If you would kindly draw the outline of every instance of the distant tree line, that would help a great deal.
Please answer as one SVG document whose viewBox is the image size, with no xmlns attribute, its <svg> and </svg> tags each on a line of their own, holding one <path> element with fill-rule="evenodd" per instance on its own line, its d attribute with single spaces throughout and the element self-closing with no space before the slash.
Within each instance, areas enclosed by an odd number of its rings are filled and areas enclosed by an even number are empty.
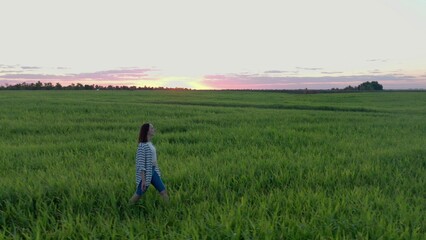
<svg viewBox="0 0 426 240">
<path fill-rule="evenodd" d="M 0 90 L 193 90 L 189 88 L 184 88 L 152 87 L 146 86 L 142 87 L 130 86 L 114 86 L 110 85 L 106 86 L 95 85 L 95 84 L 90 85 L 78 83 L 76 84 L 73 83 L 67 86 L 63 86 L 59 83 L 53 84 L 49 82 L 45 84 L 39 81 L 35 83 L 28 83 L 24 82 L 13 85 L 0 86 Z M 289 90 L 255 90 L 251 89 L 241 90 L 231 90 L 234 91 L 277 91 L 293 93 L 300 93 L 309 94 L 316 93 L 333 92 L 337 92 L 368 91 L 378 91 L 383 90 L 383 86 L 376 81 L 371 82 L 367 81 L 357 86 L 348 86 L 342 89 L 337 88 L 333 88 L 330 90 L 313 90 L 309 89 Z"/>
<path fill-rule="evenodd" d="M 28 83 L 24 82 L 13 85 L 0 86 L 0 90 L 192 90 L 188 88 L 181 88 L 155 87 L 143 86 L 145 87 L 127 86 L 114 86 L 110 85 L 106 86 L 94 85 L 95 84 L 90 85 L 78 83 L 76 84 L 73 83 L 67 86 L 63 86 L 59 83 L 53 84 L 49 82 L 45 84 L 39 81 L 35 83 Z"/>
<path fill-rule="evenodd" d="M 383 90 L 383 86 L 376 81 L 371 81 L 373 82 L 366 81 L 368 82 L 363 82 L 363 83 L 357 86 L 355 86 L 353 87 L 349 85 L 342 90 L 349 91 L 359 91 L 357 90 L 363 91 L 367 90 L 368 91 L 378 91 Z M 337 88 L 336 88 L 331 89 L 334 90 L 341 90 Z"/>
<path fill-rule="evenodd" d="M 307 94 L 330 93 L 347 93 L 363 91 L 372 91 L 383 90 L 383 86 L 376 81 L 368 82 L 368 81 L 354 87 L 350 86 L 349 86 L 342 89 L 337 88 L 327 89 L 329 90 L 319 89 L 265 89 L 240 89 L 242 90 L 234 89 L 225 89 L 225 91 L 246 91 L 269 92 L 278 92 L 294 94 Z M 423 91 L 421 90 L 415 90 L 418 91 Z M 404 90 L 407 91 L 409 90 Z"/>
</svg>

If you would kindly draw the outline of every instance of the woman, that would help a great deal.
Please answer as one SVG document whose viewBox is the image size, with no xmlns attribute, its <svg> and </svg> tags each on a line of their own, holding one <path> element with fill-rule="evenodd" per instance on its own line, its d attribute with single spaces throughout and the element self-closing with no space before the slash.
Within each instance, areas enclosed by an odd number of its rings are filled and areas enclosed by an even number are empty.
<svg viewBox="0 0 426 240">
<path fill-rule="evenodd" d="M 130 203 L 133 204 L 140 200 L 143 193 L 145 193 L 151 183 L 155 187 L 165 201 L 168 201 L 168 195 L 164 185 L 161 179 L 161 174 L 158 165 L 157 161 L 156 150 L 154 146 L 151 142 L 151 140 L 155 134 L 155 130 L 152 124 L 146 123 L 141 126 L 139 137 L 139 142 L 136 155 L 136 180 L 137 188 L 135 193 L 130 200 Z"/>
</svg>

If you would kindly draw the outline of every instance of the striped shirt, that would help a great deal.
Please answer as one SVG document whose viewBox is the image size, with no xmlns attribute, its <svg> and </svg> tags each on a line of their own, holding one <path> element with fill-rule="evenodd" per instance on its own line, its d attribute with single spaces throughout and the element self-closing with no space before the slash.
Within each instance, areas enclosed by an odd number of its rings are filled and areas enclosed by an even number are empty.
<svg viewBox="0 0 426 240">
<path fill-rule="evenodd" d="M 136 154 L 136 182 L 137 186 L 142 179 L 141 174 L 142 171 L 145 171 L 145 175 L 146 185 L 147 187 L 151 184 L 153 166 L 155 167 L 154 169 L 159 176 L 161 176 L 160 170 L 158 166 L 158 164 L 154 165 L 153 164 L 154 157 L 156 161 L 156 151 L 151 150 L 153 149 L 148 145 L 152 144 L 151 142 L 145 143 L 140 142 L 138 146 Z"/>
</svg>

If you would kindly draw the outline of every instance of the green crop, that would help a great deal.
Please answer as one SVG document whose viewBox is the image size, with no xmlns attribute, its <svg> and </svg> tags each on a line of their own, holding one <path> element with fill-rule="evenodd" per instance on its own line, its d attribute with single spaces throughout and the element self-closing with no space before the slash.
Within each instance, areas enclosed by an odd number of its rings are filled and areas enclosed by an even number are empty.
<svg viewBox="0 0 426 240">
<path fill-rule="evenodd" d="M 366 239 L 426 239 L 426 94 L 422 92 L 396 92 L 298 95 L 273 92 L 217 91 L 0 91 L 0 239 L 83 239 Z M 153 141 L 156 147 L 163 180 L 170 194 L 170 202 L 165 204 L 152 186 L 137 205 L 129 207 L 128 202 L 135 190 L 135 157 L 139 128 L 143 122 L 152 122 L 158 132 Z"/>
</svg>

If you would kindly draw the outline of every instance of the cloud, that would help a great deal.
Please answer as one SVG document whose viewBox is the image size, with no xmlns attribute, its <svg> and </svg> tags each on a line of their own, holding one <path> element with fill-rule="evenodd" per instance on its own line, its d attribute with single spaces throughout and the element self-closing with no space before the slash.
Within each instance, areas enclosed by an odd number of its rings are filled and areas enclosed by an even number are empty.
<svg viewBox="0 0 426 240">
<path fill-rule="evenodd" d="M 21 70 L 1 70 L 0 68 L 0 74 L 6 74 L 15 73 L 24 72 Z"/>
<path fill-rule="evenodd" d="M 400 88 L 403 88 L 408 85 L 414 85 L 426 88 L 426 79 L 418 79 L 414 76 L 389 74 L 385 75 L 362 75 L 340 76 L 305 77 L 295 77 L 285 76 L 287 77 L 261 76 L 253 77 L 248 75 L 229 74 L 231 75 L 205 75 L 202 82 L 203 85 L 216 89 L 301 89 L 305 88 L 320 89 L 342 88 L 350 85 L 355 86 L 367 81 L 377 81 L 386 87 L 388 85 Z"/>
<path fill-rule="evenodd" d="M 64 75 L 56 74 L 10 74 L 0 75 L 0 82 L 6 82 L 10 85 L 10 82 L 34 82 L 39 81 L 44 82 L 48 82 L 75 83 L 104 84 L 102 83 L 113 84 L 117 84 L 124 85 L 130 84 L 134 85 L 140 80 L 155 80 L 157 79 L 148 73 L 156 70 L 152 69 L 130 68 L 132 69 L 117 69 L 102 71 L 82 73 L 72 74 L 62 74 Z"/>
<path fill-rule="evenodd" d="M 41 69 L 41 67 L 33 66 L 20 66 L 19 64 L 15 65 L 10 65 L 0 64 L 0 69 L 17 69 L 30 70 Z"/>
<path fill-rule="evenodd" d="M 77 79 L 82 79 L 103 80 L 128 80 L 141 79 L 145 78 L 149 76 L 147 72 L 151 71 L 151 69 L 120 69 L 116 70 L 113 70 L 101 71 L 90 73 L 84 73 L 70 75 L 74 78 Z"/>
<path fill-rule="evenodd" d="M 320 72 L 323 74 L 340 74 L 344 72 L 342 72 Z"/>
<path fill-rule="evenodd" d="M 0 64 L 0 68 L 2 69 L 15 68 L 15 66 L 10 65 Z"/>
<path fill-rule="evenodd" d="M 288 71 L 273 70 L 270 70 L 268 71 L 263 72 L 266 73 L 284 73 Z"/>
<path fill-rule="evenodd" d="M 18 65 L 12 65 L 0 64 L 0 76 L 1 74 L 10 73 L 18 73 L 26 71 L 31 71 L 41 69 L 41 67 L 33 66 L 21 66 L 17 64 Z"/>
<path fill-rule="evenodd" d="M 297 71 L 288 71 L 274 70 L 270 70 L 268 71 L 264 71 L 265 74 L 278 74 L 283 73 L 296 74 L 299 72 Z"/>
<path fill-rule="evenodd" d="M 297 67 L 297 69 L 304 70 L 314 71 L 318 70 L 322 70 L 324 68 L 311 67 L 313 68 L 305 67 Z"/>
<path fill-rule="evenodd" d="M 389 60 L 387 59 L 368 59 L 365 61 L 372 62 L 386 62 Z"/>
<path fill-rule="evenodd" d="M 15 80 L 40 80 L 65 79 L 68 77 L 66 76 L 53 75 L 41 74 L 8 74 L 0 76 L 0 80 L 6 79 Z"/>
<path fill-rule="evenodd" d="M 41 69 L 41 67 L 31 66 L 21 66 L 22 69 L 27 70 Z"/>
<path fill-rule="evenodd" d="M 13 66 L 15 68 L 0 68 L 0 85 L 10 84 L 15 84 L 24 82 L 31 83 L 39 81 L 44 82 L 60 83 L 63 85 L 69 85 L 72 83 L 107 85 L 116 85 L 139 86 L 143 85 L 170 86 L 172 84 L 182 86 L 188 82 L 195 88 L 230 89 L 302 89 L 306 88 L 313 89 L 320 89 L 343 88 L 349 85 L 356 86 L 366 81 L 377 81 L 387 89 L 426 88 L 426 74 L 420 75 L 406 75 L 401 72 L 395 72 L 388 74 L 381 74 L 379 70 L 372 70 L 373 73 L 364 74 L 344 75 L 340 72 L 322 72 L 323 76 L 313 77 L 305 77 L 298 75 L 288 74 L 296 71 L 269 70 L 262 73 L 234 73 L 206 75 L 199 79 L 190 79 L 184 76 L 156 76 L 151 73 L 159 70 L 148 68 L 128 68 L 114 69 L 102 71 L 78 73 L 55 74 L 36 74 L 30 70 L 26 72 Z"/>
<path fill-rule="evenodd" d="M 374 74 L 378 74 L 382 73 L 379 69 L 375 69 L 368 72 Z"/>
</svg>

